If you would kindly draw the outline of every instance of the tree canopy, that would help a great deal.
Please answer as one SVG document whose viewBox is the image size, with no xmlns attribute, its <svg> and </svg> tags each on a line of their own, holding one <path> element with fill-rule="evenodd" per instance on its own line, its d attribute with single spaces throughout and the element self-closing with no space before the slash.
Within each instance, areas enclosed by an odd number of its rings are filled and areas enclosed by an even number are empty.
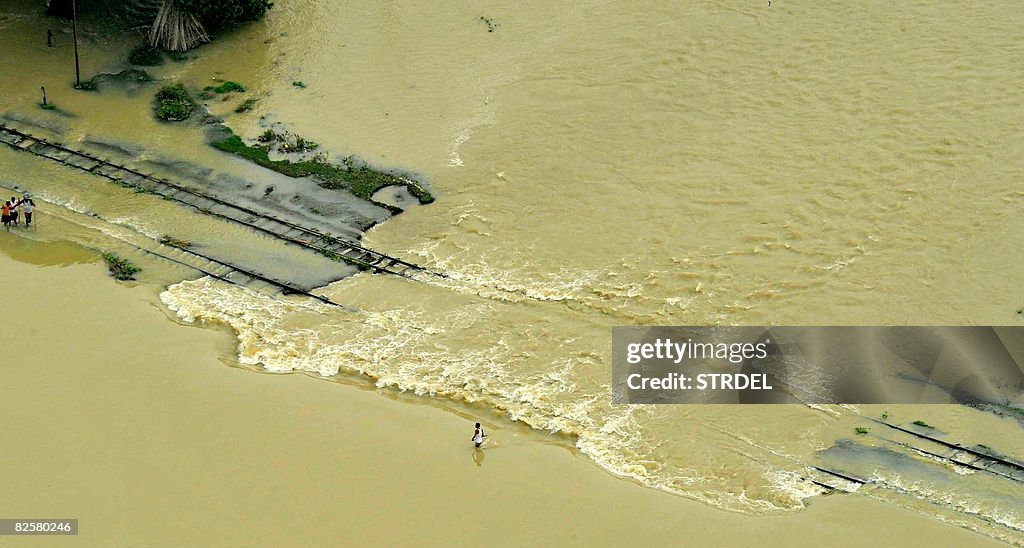
<svg viewBox="0 0 1024 548">
<path fill-rule="evenodd" d="M 216 30 L 237 22 L 254 21 L 263 17 L 267 10 L 274 4 L 268 0 L 175 0 L 175 4 L 181 9 L 195 17 L 209 30 Z"/>
<path fill-rule="evenodd" d="M 216 31 L 232 24 L 258 20 L 274 5 L 270 0 L 172 0 L 173 7 L 182 12 L 191 15 L 209 31 Z M 162 4 L 167 3 L 160 0 L 78 0 L 78 7 L 80 14 L 87 9 L 106 8 L 122 16 L 129 14 L 150 17 L 146 24 L 153 20 Z M 71 0 L 48 0 L 47 5 L 47 14 L 57 16 L 71 18 Z"/>
</svg>

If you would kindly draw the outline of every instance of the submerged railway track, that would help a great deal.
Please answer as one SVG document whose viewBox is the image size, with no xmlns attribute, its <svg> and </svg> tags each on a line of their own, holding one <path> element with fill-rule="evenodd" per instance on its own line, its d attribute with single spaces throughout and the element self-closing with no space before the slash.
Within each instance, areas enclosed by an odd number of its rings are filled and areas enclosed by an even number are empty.
<svg viewBox="0 0 1024 548">
<path fill-rule="evenodd" d="M 358 243 L 317 229 L 279 218 L 227 200 L 216 195 L 159 177 L 17 129 L 0 123 L 0 142 L 17 151 L 22 151 L 107 179 L 120 185 L 148 192 L 229 222 L 241 225 L 259 233 L 339 261 L 350 263 L 363 270 L 381 273 L 423 281 L 432 277 L 447 278 L 446 274 L 428 269 L 411 262 L 364 247 Z M 188 249 L 172 248 L 218 265 L 214 270 L 188 265 L 209 276 L 240 285 L 256 280 L 278 287 L 282 292 L 305 295 L 332 305 L 338 304 L 310 292 L 314 287 L 303 287 L 292 282 L 271 277 L 239 264 L 232 263 Z M 140 249 L 144 252 L 176 261 L 167 250 Z"/>
</svg>

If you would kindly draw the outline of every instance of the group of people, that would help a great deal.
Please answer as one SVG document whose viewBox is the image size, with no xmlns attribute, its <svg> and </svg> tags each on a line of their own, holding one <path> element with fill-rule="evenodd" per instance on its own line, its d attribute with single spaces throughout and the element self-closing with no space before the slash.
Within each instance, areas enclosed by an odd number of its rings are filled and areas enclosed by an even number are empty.
<svg viewBox="0 0 1024 548">
<path fill-rule="evenodd" d="M 9 200 L 5 201 L 2 207 L 2 222 L 4 227 L 9 231 L 11 226 L 18 226 L 23 215 L 25 228 L 31 227 L 35 205 L 30 196 L 26 195 L 20 199 L 12 196 Z"/>
</svg>

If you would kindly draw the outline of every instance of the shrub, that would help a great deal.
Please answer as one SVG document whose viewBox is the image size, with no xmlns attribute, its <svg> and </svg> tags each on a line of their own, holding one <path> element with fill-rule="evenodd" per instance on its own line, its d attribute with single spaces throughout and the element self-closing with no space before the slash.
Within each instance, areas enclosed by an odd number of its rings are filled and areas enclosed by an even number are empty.
<svg viewBox="0 0 1024 548">
<path fill-rule="evenodd" d="M 921 420 L 915 420 L 912 424 L 925 428 L 934 429 L 934 427 L 928 424 Z"/>
<path fill-rule="evenodd" d="M 230 81 L 226 81 L 217 86 L 208 86 L 203 90 L 208 91 L 212 91 L 218 94 L 221 94 L 231 92 L 245 92 L 246 88 L 242 85 L 236 82 Z"/>
<path fill-rule="evenodd" d="M 238 106 L 235 110 L 236 113 L 242 113 L 251 110 L 258 100 L 251 98 L 246 100 Z"/>
<path fill-rule="evenodd" d="M 134 264 L 111 253 L 104 253 L 103 257 L 107 264 L 111 275 L 116 279 L 121 281 L 134 280 L 134 275 L 142 270 L 142 269 Z"/>
<path fill-rule="evenodd" d="M 319 148 L 319 144 L 313 141 L 304 138 L 298 135 L 295 135 L 295 143 L 293 144 L 287 140 L 282 135 L 280 139 L 281 143 L 278 150 L 284 153 L 300 153 L 309 152 Z"/>
<path fill-rule="evenodd" d="M 856 434 L 861 435 L 867 434 L 869 431 L 869 429 L 864 427 L 856 427 L 855 430 Z"/>
<path fill-rule="evenodd" d="M 130 53 L 128 59 L 130 64 L 138 66 L 155 66 L 163 64 L 164 60 L 161 52 L 147 44 L 142 44 L 133 49 Z"/>
<path fill-rule="evenodd" d="M 160 120 L 169 121 L 181 121 L 187 119 L 191 114 L 194 107 L 194 102 L 186 89 L 180 84 L 165 86 L 157 92 L 154 106 L 156 115 Z"/>
<path fill-rule="evenodd" d="M 280 138 L 280 136 L 270 129 L 268 129 L 256 139 L 262 143 L 269 143 L 274 141 Z"/>
</svg>

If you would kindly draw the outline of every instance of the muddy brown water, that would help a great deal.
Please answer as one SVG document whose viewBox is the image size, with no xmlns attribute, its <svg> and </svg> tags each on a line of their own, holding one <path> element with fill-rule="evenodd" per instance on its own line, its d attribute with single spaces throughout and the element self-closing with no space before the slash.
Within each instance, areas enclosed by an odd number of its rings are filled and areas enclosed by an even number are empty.
<svg viewBox="0 0 1024 548">
<path fill-rule="evenodd" d="M 238 133 L 254 137 L 268 121 L 280 123 L 332 151 L 420 174 L 430 181 L 438 202 L 410 210 L 370 230 L 363 243 L 451 274 L 442 286 L 360 274 L 324 291 L 359 312 L 328 311 L 205 279 L 173 285 L 162 299 L 182 317 L 224 321 L 238 333 L 239 361 L 276 371 L 366 374 L 382 385 L 434 398 L 485 406 L 543 431 L 558 432 L 604 470 L 728 510 L 768 515 L 798 511 L 822 491 L 805 479 L 808 464 L 841 466 L 874 481 L 857 493 L 1018 544 L 1024 542 L 1021 485 L 943 465 L 893 445 L 891 432 L 854 436 L 854 428 L 885 412 L 900 425 L 922 419 L 956 442 L 988 445 L 1008 455 L 1024 455 L 1024 436 L 1017 420 L 957 406 L 613 407 L 608 400 L 610 327 L 617 325 L 694 324 L 1021 325 L 1024 290 L 1014 274 L 1024 267 L 1021 100 L 1022 14 L 1011 2 L 987 1 L 959 7 L 936 1 L 886 3 L 628 3 L 594 0 L 566 6 L 481 4 L 469 12 L 461 3 L 348 4 L 343 11 L 325 0 L 282 3 L 261 23 L 244 27 L 196 51 L 188 61 L 155 68 L 152 74 L 200 88 L 217 78 L 243 82 L 250 91 L 209 104 Z M 0 32 L 19 55 L 0 65 L 0 109 L 63 134 L 68 143 L 90 139 L 122 143 L 243 179 L 273 177 L 202 145 L 202 127 L 157 125 L 148 114 L 150 91 L 80 94 L 67 89 L 67 44 L 49 50 L 35 38 L 46 23 L 10 7 Z M 183 225 L 172 206 L 0 151 L 5 177 L 111 221 L 83 230 L 79 239 L 104 242 L 103 230 L 158 232 Z M 257 256 L 288 253 L 271 242 L 189 215 L 185 235 Z M 88 34 L 83 50 L 87 72 L 117 71 L 130 43 Z M 35 109 L 39 82 L 46 84 L 54 101 L 74 118 Z M 260 99 L 251 113 L 232 113 L 243 96 Z M 480 15 L 500 23 L 490 33 Z"/>
</svg>

